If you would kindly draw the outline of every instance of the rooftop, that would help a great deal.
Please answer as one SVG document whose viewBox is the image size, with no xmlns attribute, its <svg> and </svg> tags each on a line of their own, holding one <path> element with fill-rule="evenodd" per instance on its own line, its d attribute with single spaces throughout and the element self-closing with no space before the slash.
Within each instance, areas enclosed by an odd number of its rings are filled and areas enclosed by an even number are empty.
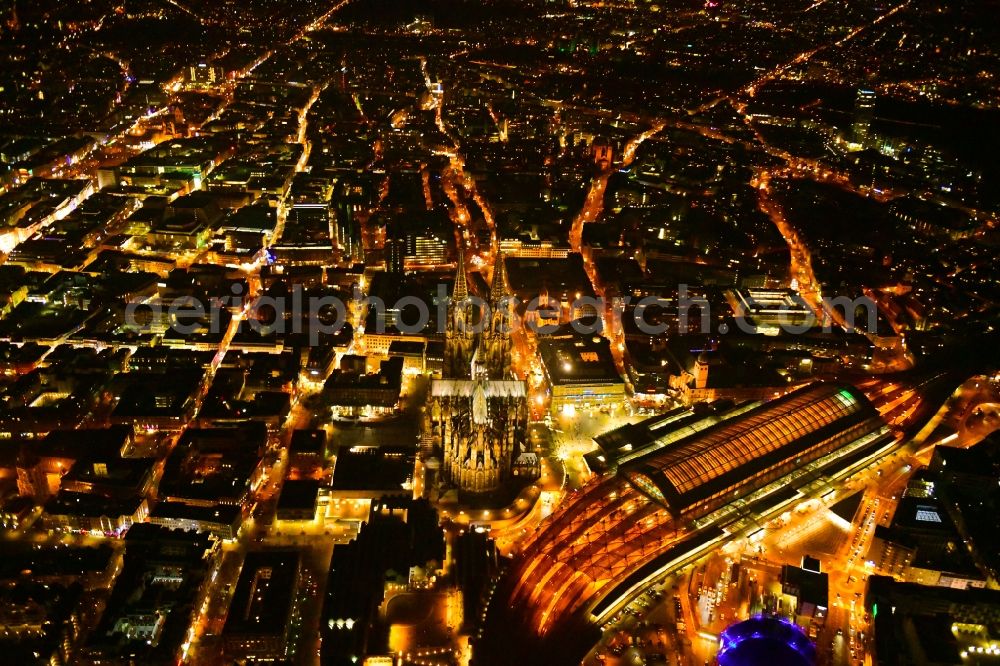
<svg viewBox="0 0 1000 666">
<path fill-rule="evenodd" d="M 247 554 L 237 583 L 222 635 L 283 635 L 290 618 L 302 555 L 294 551 L 255 551 Z"/>
</svg>

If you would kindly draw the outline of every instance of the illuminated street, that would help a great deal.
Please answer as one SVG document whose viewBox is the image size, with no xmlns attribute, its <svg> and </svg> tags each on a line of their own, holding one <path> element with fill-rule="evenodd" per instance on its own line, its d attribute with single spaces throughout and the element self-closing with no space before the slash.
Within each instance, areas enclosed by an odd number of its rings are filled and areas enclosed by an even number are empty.
<svg viewBox="0 0 1000 666">
<path fill-rule="evenodd" d="M 984 0 L 866 3 L 833 0 L 658 2 L 540 0 L 304 0 L 0 0 L 0 450 L 0 640 L 7 664 L 284 664 L 354 666 L 877 666 L 986 663 L 1000 654 L 1000 430 L 1000 174 L 997 170 L 1000 55 L 995 6 Z"/>
</svg>

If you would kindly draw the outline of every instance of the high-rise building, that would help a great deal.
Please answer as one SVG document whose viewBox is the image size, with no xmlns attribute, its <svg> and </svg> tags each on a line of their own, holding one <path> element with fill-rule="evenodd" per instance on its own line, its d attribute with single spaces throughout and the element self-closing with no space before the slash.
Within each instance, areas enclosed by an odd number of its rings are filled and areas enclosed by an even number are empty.
<svg viewBox="0 0 1000 666">
<path fill-rule="evenodd" d="M 406 234 L 406 249 L 405 256 L 408 262 L 415 266 L 435 266 L 446 262 L 448 251 L 448 240 L 439 230 L 425 229 L 418 229 Z"/>
<path fill-rule="evenodd" d="M 859 89 L 857 95 L 855 105 L 855 119 L 852 129 L 853 139 L 855 143 L 864 144 L 868 141 L 870 134 L 870 129 L 871 123 L 874 117 L 874 110 L 876 99 L 876 93 L 868 89 Z"/>
<path fill-rule="evenodd" d="M 404 274 L 405 270 L 404 260 L 406 245 L 405 239 L 401 238 L 391 238 L 386 240 L 385 245 L 386 271 L 393 274 L 400 275 Z"/>
<path fill-rule="evenodd" d="M 445 345 L 443 379 L 432 382 L 426 425 L 442 458 L 442 483 L 469 492 L 486 492 L 494 490 L 511 477 L 514 461 L 523 450 L 528 417 L 526 384 L 522 381 L 514 379 L 510 369 L 511 325 L 510 297 L 503 257 L 498 257 L 489 299 L 488 319 L 481 331 L 474 324 L 475 311 L 469 298 L 464 257 L 461 252 L 454 287 L 449 301 Z"/>
</svg>

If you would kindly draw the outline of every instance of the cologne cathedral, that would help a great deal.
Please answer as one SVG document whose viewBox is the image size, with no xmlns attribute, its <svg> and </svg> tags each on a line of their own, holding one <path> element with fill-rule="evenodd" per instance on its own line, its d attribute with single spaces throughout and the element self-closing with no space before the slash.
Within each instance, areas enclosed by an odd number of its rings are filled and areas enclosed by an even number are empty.
<svg viewBox="0 0 1000 666">
<path fill-rule="evenodd" d="M 528 418 L 526 383 L 514 378 L 511 369 L 511 332 L 513 314 L 503 255 L 497 257 L 484 322 L 475 322 L 476 311 L 469 297 L 464 257 L 460 256 L 454 287 L 448 302 L 443 372 L 443 379 L 432 381 L 428 406 L 429 427 L 442 458 L 441 472 L 443 483 L 467 492 L 488 492 L 496 489 L 511 477 L 515 461 L 523 450 Z"/>
</svg>

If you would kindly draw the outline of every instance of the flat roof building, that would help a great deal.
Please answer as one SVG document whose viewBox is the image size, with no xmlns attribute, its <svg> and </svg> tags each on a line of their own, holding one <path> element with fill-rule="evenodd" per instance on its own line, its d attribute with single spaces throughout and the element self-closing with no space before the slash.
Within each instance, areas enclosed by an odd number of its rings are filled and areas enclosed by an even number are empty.
<svg viewBox="0 0 1000 666">
<path fill-rule="evenodd" d="M 331 497 L 335 499 L 352 499 L 371 500 L 389 496 L 411 496 L 416 452 L 415 448 L 402 446 L 357 446 L 338 450 L 331 485 Z"/>
<path fill-rule="evenodd" d="M 551 393 L 550 407 L 554 412 L 571 408 L 595 406 L 611 401 L 624 399 L 625 385 L 615 365 L 608 340 L 597 333 L 585 335 L 567 329 L 563 332 L 539 337 L 538 346 L 543 368 Z"/>
<path fill-rule="evenodd" d="M 260 424 L 249 423 L 237 428 L 187 429 L 166 460 L 159 488 L 160 499 L 207 507 L 219 505 L 243 506 L 262 475 L 262 458 L 267 438 L 266 430 Z"/>
<path fill-rule="evenodd" d="M 243 521 L 243 512 L 240 506 L 219 503 L 213 506 L 194 505 L 178 501 L 164 501 L 157 503 L 149 513 L 149 523 L 172 529 L 212 533 L 223 539 L 233 539 L 236 535 Z"/>
<path fill-rule="evenodd" d="M 899 582 L 890 577 L 873 575 L 868 580 L 864 606 L 871 618 L 871 636 L 867 651 L 874 666 L 887 666 L 899 664 L 945 664 L 990 663 L 996 660 L 996 654 L 991 654 L 997 647 L 995 628 L 1000 620 L 1000 591 L 989 589 L 964 589 Z"/>
<path fill-rule="evenodd" d="M 291 638 L 295 630 L 296 600 L 301 569 L 301 555 L 297 551 L 260 551 L 248 553 L 236 586 L 222 633 L 226 658 L 257 660 L 283 660 L 291 656 L 295 646 Z"/>
</svg>

